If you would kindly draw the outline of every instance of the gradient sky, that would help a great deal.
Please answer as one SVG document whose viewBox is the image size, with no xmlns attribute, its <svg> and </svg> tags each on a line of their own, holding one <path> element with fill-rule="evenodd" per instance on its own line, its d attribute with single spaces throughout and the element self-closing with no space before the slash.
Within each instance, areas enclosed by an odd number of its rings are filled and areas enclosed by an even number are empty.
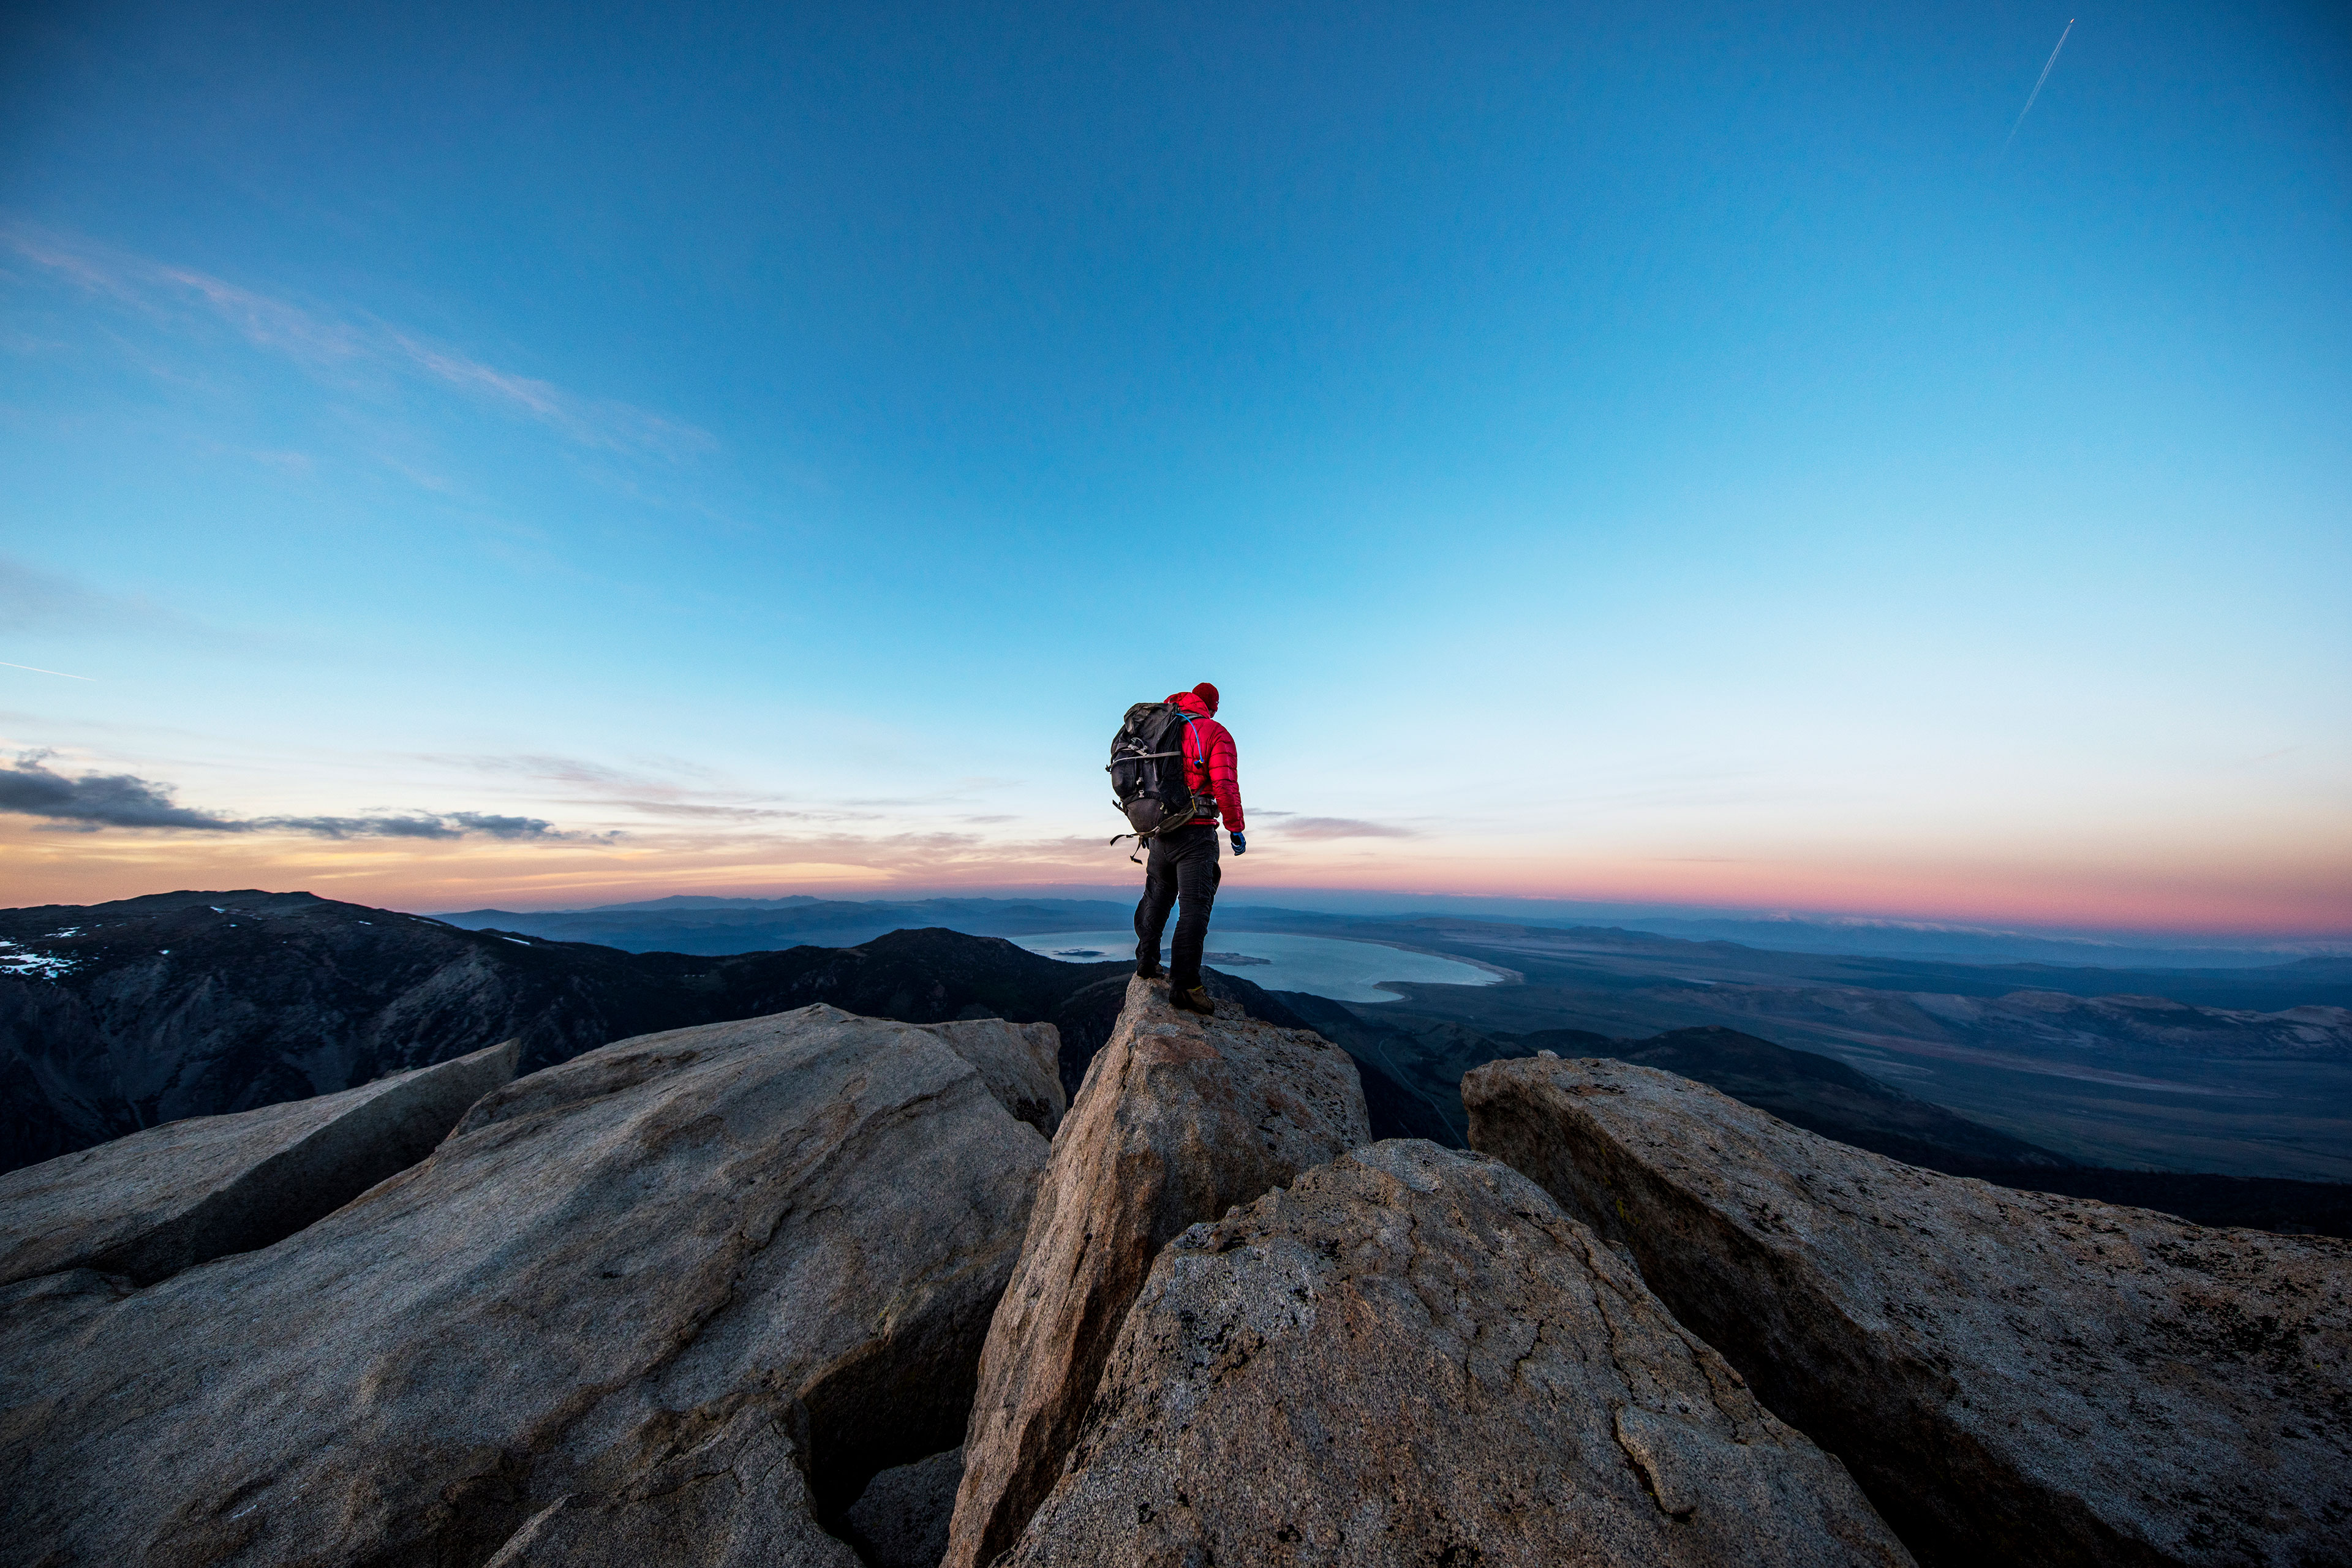
<svg viewBox="0 0 2352 1568">
<path fill-rule="evenodd" d="M 1127 882 L 1100 763 L 1124 706 L 1210 678 L 1223 689 L 1255 831 L 1228 884 L 1610 899 L 2045 924 L 2352 935 L 2352 41 L 2338 6 L 212 6 L 14 7 L 0 44 L 0 862 L 13 903 L 259 884 L 415 908 L 562 905 L 635 896 Z M 2070 14 L 2074 34 L 2006 155 L 2001 144 Z"/>
</svg>

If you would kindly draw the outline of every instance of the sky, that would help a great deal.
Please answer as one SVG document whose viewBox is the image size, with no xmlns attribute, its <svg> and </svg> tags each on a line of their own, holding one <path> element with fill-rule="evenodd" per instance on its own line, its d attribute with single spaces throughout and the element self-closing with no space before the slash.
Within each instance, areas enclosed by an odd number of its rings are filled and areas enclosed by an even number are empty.
<svg viewBox="0 0 2352 1568">
<path fill-rule="evenodd" d="M 0 19 L 0 854 L 10 904 L 256 886 L 413 909 L 556 907 L 677 893 L 869 895 L 1132 882 L 1101 766 L 1125 707 L 1213 679 L 1237 742 L 1252 838 L 1227 887 L 1608 900 L 2061 927 L 2352 936 L 2352 27 L 2333 5 L 48 5 Z"/>
</svg>

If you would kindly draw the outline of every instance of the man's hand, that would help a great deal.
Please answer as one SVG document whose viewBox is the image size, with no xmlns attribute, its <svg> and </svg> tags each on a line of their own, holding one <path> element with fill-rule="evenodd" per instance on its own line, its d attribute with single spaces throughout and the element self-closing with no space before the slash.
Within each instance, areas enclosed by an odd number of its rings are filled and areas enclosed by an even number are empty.
<svg viewBox="0 0 2352 1568">
<path fill-rule="evenodd" d="M 1238 857 L 1246 853 L 1246 842 L 1245 834 L 1239 832 L 1234 832 L 1230 835 L 1234 855 Z"/>
</svg>

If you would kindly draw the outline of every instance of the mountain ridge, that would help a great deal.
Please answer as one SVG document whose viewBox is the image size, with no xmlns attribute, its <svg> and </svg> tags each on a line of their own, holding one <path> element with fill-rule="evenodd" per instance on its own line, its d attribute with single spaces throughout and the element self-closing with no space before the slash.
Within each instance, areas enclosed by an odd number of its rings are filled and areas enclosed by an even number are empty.
<svg viewBox="0 0 2352 1568">
<path fill-rule="evenodd" d="M 1072 964 L 1030 952 L 1010 942 L 939 929 L 894 931 L 853 947 L 803 947 L 720 957 L 636 952 L 483 929 L 296 893 L 178 890 L 103 904 L 0 910 L 0 939 L 57 968 L 0 976 L 0 1170 L 27 1164 L 166 1121 L 306 1099 L 518 1037 L 526 1073 L 620 1037 L 760 1016 L 822 1000 L 862 1015 L 927 1024 L 982 1016 L 1055 1024 L 1063 1037 L 1061 1074 L 1071 1089 L 1115 1020 L 1128 963 Z M 1736 1029 L 1701 1027 L 1631 1036 L 1580 1030 L 1477 1028 L 1387 1005 L 1357 1007 L 1210 971 L 1211 992 L 1269 1023 L 1322 1032 L 1356 1058 L 1378 1136 L 1415 1136 L 1462 1147 L 1465 1136 L 1456 1086 L 1461 1073 L 1490 1059 L 1545 1048 L 1640 1061 L 1664 1051 L 1680 1071 L 1833 1139 L 1939 1170 L 2025 1186 L 2060 1183 L 2210 1222 L 2340 1230 L 2352 1221 L 2352 1190 L 2324 1184 L 2093 1168 L 1912 1096 L 1822 1053 L 1798 1050 Z"/>
</svg>

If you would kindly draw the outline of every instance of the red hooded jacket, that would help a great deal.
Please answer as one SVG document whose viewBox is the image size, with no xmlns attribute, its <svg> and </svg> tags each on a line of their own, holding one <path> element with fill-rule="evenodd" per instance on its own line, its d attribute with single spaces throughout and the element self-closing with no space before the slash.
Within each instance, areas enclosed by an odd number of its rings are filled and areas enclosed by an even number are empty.
<svg viewBox="0 0 2352 1568">
<path fill-rule="evenodd" d="M 1228 832 L 1245 833 L 1244 813 L 1238 786 L 1236 751 L 1231 733 L 1213 717 L 1205 700 L 1190 691 L 1172 694 L 1165 700 L 1193 717 L 1185 728 L 1183 745 L 1188 786 L 1195 795 L 1212 797 Z M 1213 826 L 1217 818 L 1213 813 L 1204 819 Z"/>
</svg>

